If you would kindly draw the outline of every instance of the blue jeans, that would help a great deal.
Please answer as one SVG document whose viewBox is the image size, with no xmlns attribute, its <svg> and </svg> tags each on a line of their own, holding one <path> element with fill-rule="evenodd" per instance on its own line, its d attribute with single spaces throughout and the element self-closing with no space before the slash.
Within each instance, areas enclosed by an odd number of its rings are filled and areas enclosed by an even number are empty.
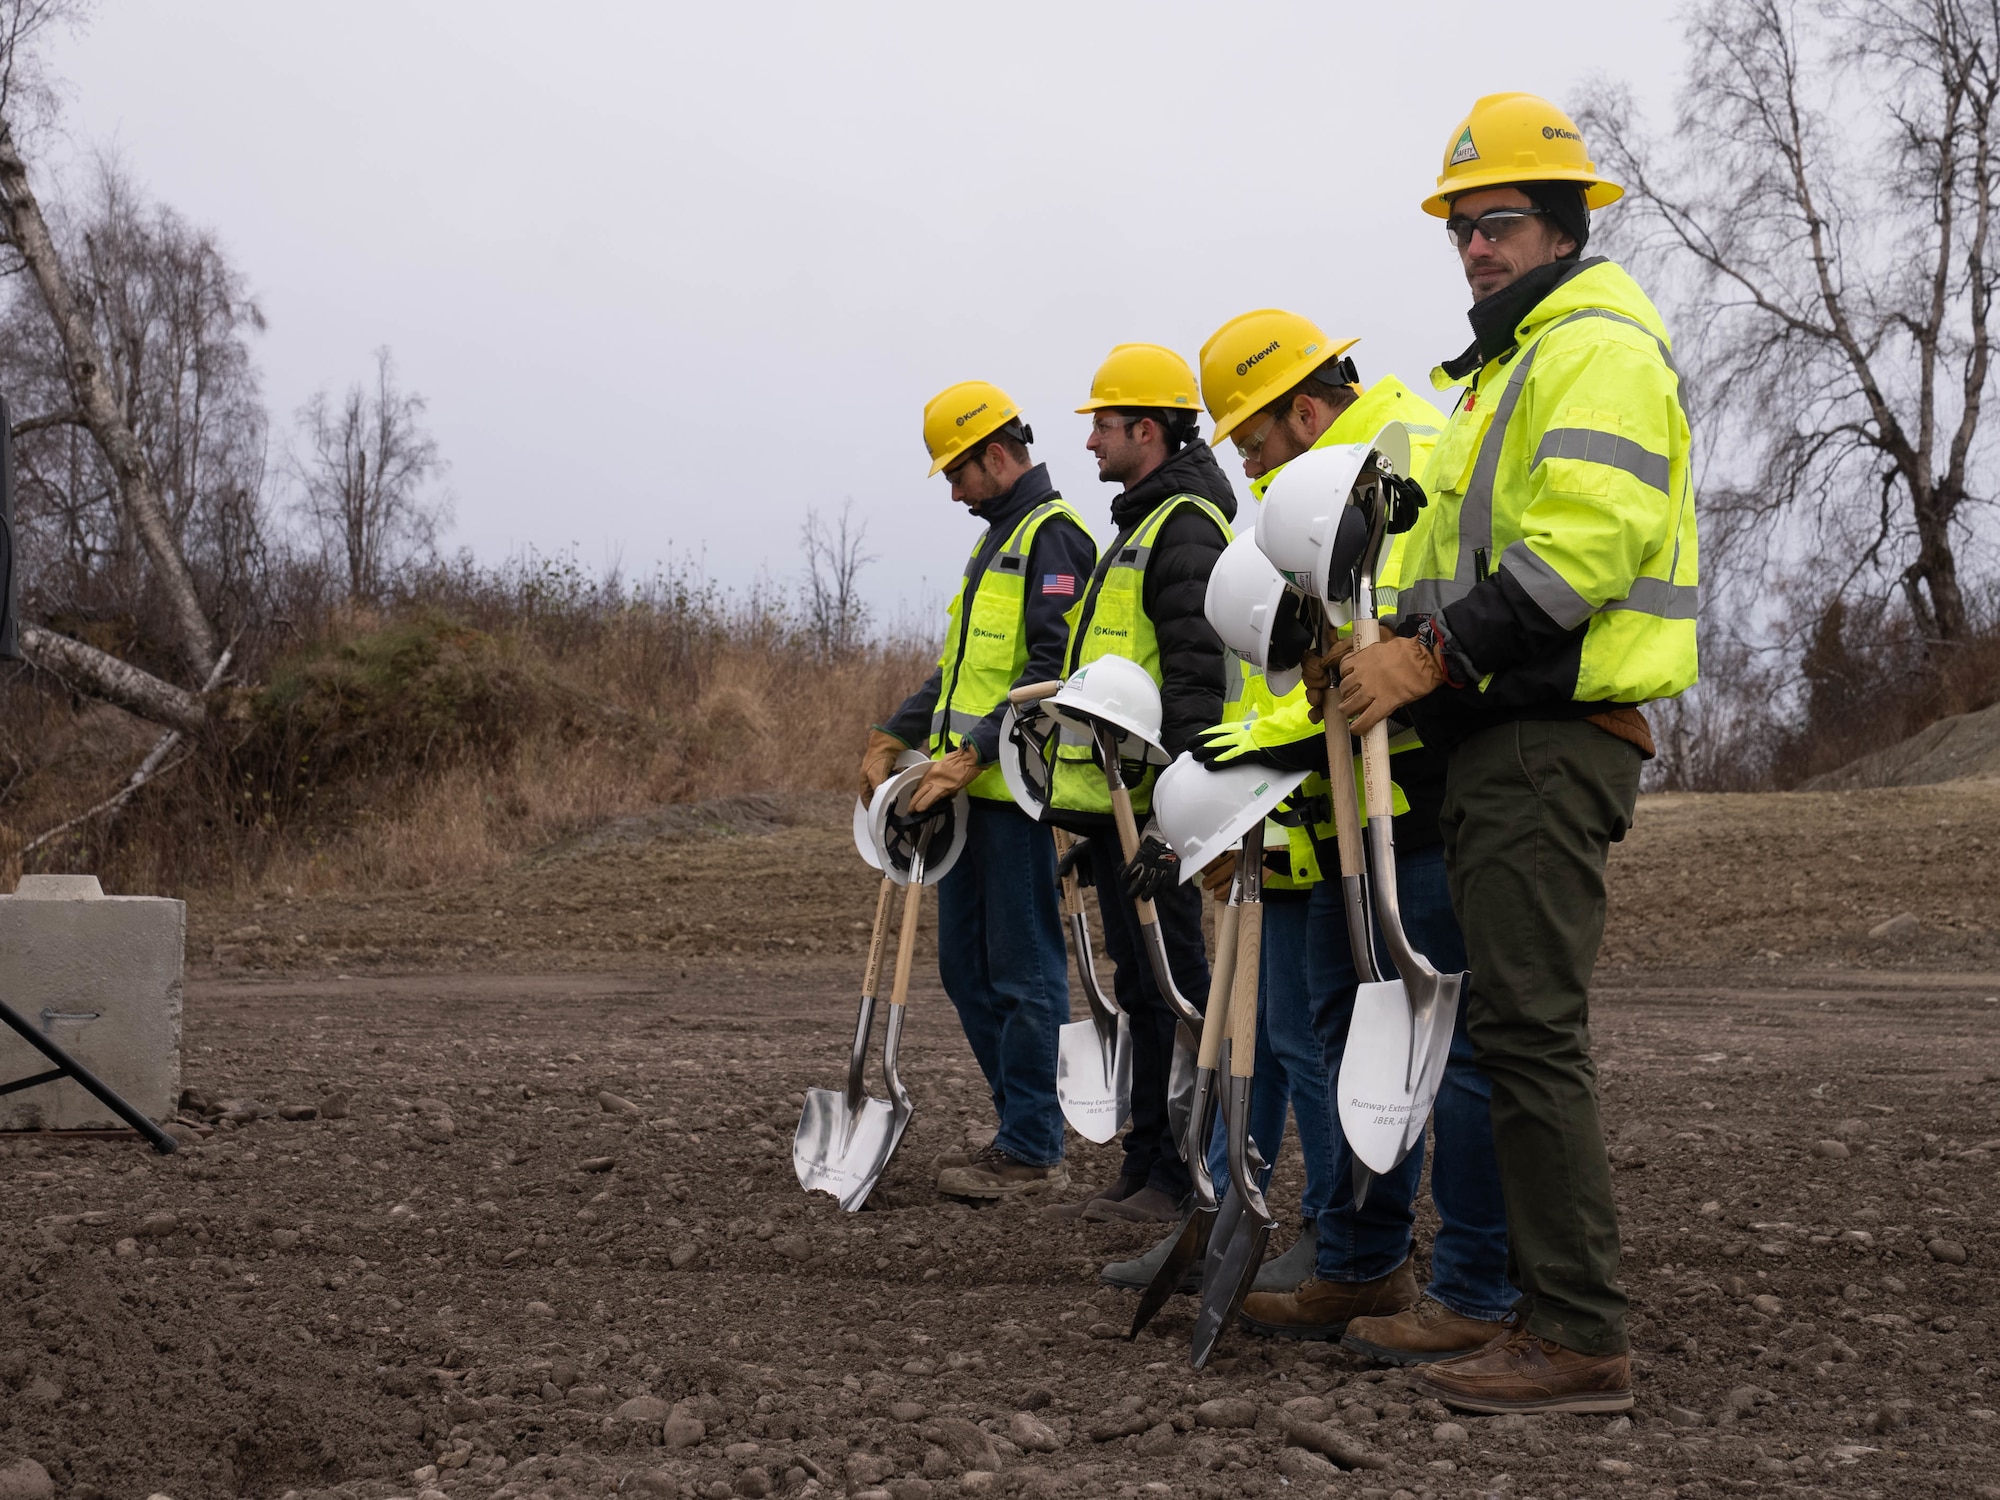
<svg viewBox="0 0 2000 1500">
<path fill-rule="evenodd" d="M 1122 882 L 1123 861 L 1114 832 L 1090 838 L 1090 863 L 1108 954 L 1114 966 L 1114 997 L 1129 1019 L 1132 1042 L 1131 1123 L 1124 1140 L 1125 1157 L 1119 1172 L 1180 1201 L 1190 1193 L 1192 1181 L 1168 1122 L 1167 1100 L 1177 1018 L 1158 988 L 1134 904 Z M 1192 881 L 1164 891 L 1154 902 L 1170 971 L 1181 994 L 1199 1009 L 1205 1005 L 1210 975 L 1201 930 L 1202 889 Z"/>
<path fill-rule="evenodd" d="M 1040 1167 L 1060 1162 L 1064 1153 L 1064 1123 L 1055 1091 L 1058 1030 L 1069 1018 L 1067 961 L 1051 835 L 1011 803 L 975 796 L 970 799 L 967 844 L 959 860 L 938 887 L 940 977 L 990 1089 L 998 1122 L 995 1144 L 1014 1159 Z"/>
<path fill-rule="evenodd" d="M 1258 993 L 1259 1015 L 1250 1132 L 1266 1162 L 1260 1187 L 1268 1184 L 1289 1111 L 1297 1123 L 1306 1176 L 1300 1211 L 1303 1220 L 1317 1221 L 1333 1200 L 1331 1168 L 1340 1145 L 1339 1124 L 1332 1107 L 1336 1097 L 1328 1073 L 1326 1044 L 1313 1029 L 1315 1012 L 1308 987 L 1308 924 L 1311 919 L 1308 893 L 1268 893 L 1262 909 L 1263 941 Z M 1210 1147 L 1209 1173 L 1218 1186 L 1227 1181 L 1226 1146 L 1219 1120 Z"/>
<path fill-rule="evenodd" d="M 1305 921 L 1307 984 L 1313 1030 L 1325 1047 L 1323 1108 L 1331 1118 L 1332 1152 L 1321 1173 L 1331 1199 L 1320 1213 L 1317 1276 L 1329 1281 L 1362 1282 L 1388 1275 L 1409 1256 L 1413 1242 L 1414 1202 L 1422 1173 L 1424 1146 L 1421 1141 L 1393 1172 L 1375 1181 L 1361 1210 L 1352 1208 L 1352 1154 L 1338 1125 L 1336 1083 L 1358 982 L 1352 961 L 1338 882 L 1323 882 L 1314 888 Z M 1474 1064 L 1462 1002 L 1431 1124 L 1438 1143 L 1431 1190 L 1441 1223 L 1432 1248 L 1432 1275 L 1426 1294 L 1462 1316 L 1496 1322 L 1510 1315 L 1518 1293 L 1508 1279 L 1506 1218 L 1492 1141 L 1489 1078 Z M 1450 902 L 1442 849 L 1433 847 L 1397 857 L 1400 907 L 1412 945 L 1442 971 L 1466 967 L 1464 945 Z M 1274 1158 L 1282 1130 L 1283 1112 L 1267 1138 L 1268 1120 L 1253 1102 L 1253 1135 L 1266 1159 Z M 1259 1079 L 1252 1095 L 1263 1092 L 1263 1034 L 1268 1028 L 1291 1029 L 1269 1013 L 1260 1018 Z M 1299 1116 L 1311 1192 L 1313 1148 L 1293 1084 L 1292 1106 Z M 1271 931 L 1267 954 L 1281 939 Z"/>
</svg>

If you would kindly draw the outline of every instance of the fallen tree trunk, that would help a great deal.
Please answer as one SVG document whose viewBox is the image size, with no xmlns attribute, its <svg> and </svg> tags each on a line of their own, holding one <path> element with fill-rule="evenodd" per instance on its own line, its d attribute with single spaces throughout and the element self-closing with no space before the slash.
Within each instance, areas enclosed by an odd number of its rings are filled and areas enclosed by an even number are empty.
<svg viewBox="0 0 2000 1500">
<path fill-rule="evenodd" d="M 198 733 L 208 721 L 202 698 L 80 641 L 25 623 L 20 626 L 21 655 L 36 668 L 54 675 L 79 691 L 111 703 L 147 721 L 186 734 Z M 212 663 L 208 675 L 213 679 L 216 668 Z"/>
</svg>

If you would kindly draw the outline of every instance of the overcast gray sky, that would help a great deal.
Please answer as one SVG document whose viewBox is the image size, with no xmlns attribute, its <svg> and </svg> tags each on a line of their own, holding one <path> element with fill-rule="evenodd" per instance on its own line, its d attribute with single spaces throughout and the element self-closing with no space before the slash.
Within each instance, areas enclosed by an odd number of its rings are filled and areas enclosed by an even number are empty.
<svg viewBox="0 0 2000 1500">
<path fill-rule="evenodd" d="M 852 497 L 869 522 L 867 591 L 887 609 L 951 586 L 976 527 L 925 472 L 920 409 L 946 383 L 991 378 L 1021 402 L 1059 485 L 1101 527 L 1109 497 L 1082 447 L 1087 419 L 1073 415 L 1098 361 L 1118 341 L 1165 342 L 1189 357 L 1225 318 L 1257 306 L 1289 307 L 1354 336 L 1364 380 L 1391 371 L 1414 383 L 1467 341 L 1465 289 L 1438 223 L 1418 212 L 1453 126 L 1478 94 L 1521 88 L 1564 100 L 1593 71 L 1628 79 L 1657 112 L 1669 101 L 1682 55 L 1678 23 L 1650 7 L 1596 7 L 1587 26 L 1551 10 L 1444 1 L 1419 6 L 1119 4 L 572 4 L 104 0 L 90 29 L 51 50 L 68 90 L 63 126 L 75 146 L 112 145 L 151 193 L 221 234 L 271 320 L 258 352 L 280 438 L 307 394 L 361 377 L 377 344 L 393 347 L 407 383 L 427 395 L 459 509 L 453 540 L 492 560 L 529 545 L 642 571 L 670 553 L 700 551 L 723 582 L 794 573 L 803 514 Z"/>
</svg>

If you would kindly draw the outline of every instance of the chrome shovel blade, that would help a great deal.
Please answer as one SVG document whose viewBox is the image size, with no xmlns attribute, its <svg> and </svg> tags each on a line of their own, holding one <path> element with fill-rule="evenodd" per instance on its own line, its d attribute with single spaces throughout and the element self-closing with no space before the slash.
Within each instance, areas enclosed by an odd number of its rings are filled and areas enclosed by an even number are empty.
<svg viewBox="0 0 2000 1500">
<path fill-rule="evenodd" d="M 1405 986 L 1393 980 L 1359 985 L 1338 1076 L 1338 1111 L 1341 1127 L 1355 1156 L 1376 1175 L 1386 1173 L 1403 1159 L 1413 1114 L 1417 1111 L 1416 1090 L 1407 1086 L 1413 1034 L 1413 1019 Z"/>
<path fill-rule="evenodd" d="M 1058 1032 L 1056 1092 L 1065 1120 L 1080 1136 L 1098 1145 L 1111 1141 L 1129 1120 L 1132 1088 L 1131 1036 L 1129 1019 L 1121 1013 L 1116 1015 L 1108 1039 L 1094 1018 L 1062 1025 Z"/>
<path fill-rule="evenodd" d="M 1414 1045 L 1418 1051 L 1417 1108 L 1413 1111 L 1403 1144 L 1406 1153 L 1419 1142 L 1441 1086 L 1449 1056 L 1463 989 L 1462 984 L 1455 984 L 1434 1003 L 1428 1018 L 1418 1017 Z M 1463 976 L 1447 975 L 1446 980 L 1460 980 Z"/>
<path fill-rule="evenodd" d="M 1193 1117 L 1198 1067 L 1198 1045 L 1191 1030 L 1183 1023 L 1177 1023 L 1174 1049 L 1171 1055 L 1167 1102 L 1170 1139 L 1177 1143 L 1185 1143 Z"/>
<path fill-rule="evenodd" d="M 801 1186 L 808 1191 L 823 1191 L 835 1197 L 844 1211 L 857 1212 L 883 1172 L 900 1135 L 892 1106 L 886 1101 L 867 1096 L 858 1111 L 851 1111 L 843 1091 L 815 1088 L 807 1091 L 794 1146 L 794 1167 Z"/>
<path fill-rule="evenodd" d="M 1357 1159 L 1376 1176 L 1392 1171 L 1421 1137 L 1442 1080 L 1456 1016 L 1461 975 L 1440 976 L 1418 1008 L 1414 1010 L 1405 984 L 1396 980 L 1359 985 L 1338 1079 L 1338 1110 L 1341 1127 Z"/>
</svg>

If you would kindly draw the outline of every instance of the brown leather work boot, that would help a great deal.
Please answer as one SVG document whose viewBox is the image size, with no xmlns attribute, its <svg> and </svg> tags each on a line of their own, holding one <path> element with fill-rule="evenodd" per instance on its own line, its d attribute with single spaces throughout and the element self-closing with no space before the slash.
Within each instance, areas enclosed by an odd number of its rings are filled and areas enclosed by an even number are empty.
<svg viewBox="0 0 2000 1500">
<path fill-rule="evenodd" d="M 1042 1167 L 1019 1161 L 996 1146 L 975 1154 L 967 1166 L 943 1170 L 938 1177 L 938 1191 L 945 1196 L 983 1200 L 1006 1198 L 1025 1193 L 1058 1192 L 1068 1186 L 1069 1175 L 1063 1162 Z"/>
<path fill-rule="evenodd" d="M 1103 1204 L 1123 1200 L 1142 1190 L 1145 1185 L 1144 1178 L 1121 1176 L 1078 1201 L 1052 1206 L 1043 1210 L 1049 1217 L 1064 1220 L 1075 1220 L 1089 1215 L 1091 1210 Z"/>
<path fill-rule="evenodd" d="M 1628 1354 L 1590 1355 L 1570 1350 L 1536 1335 L 1521 1325 L 1506 1338 L 1474 1353 L 1426 1367 L 1418 1378 L 1418 1388 L 1456 1410 L 1493 1414 L 1538 1412 L 1618 1413 L 1633 1407 Z"/>
<path fill-rule="evenodd" d="M 1081 1216 L 1088 1222 L 1104 1222 L 1177 1223 L 1182 1215 L 1182 1203 L 1161 1189 L 1143 1186 L 1139 1191 L 1117 1200 L 1100 1200 L 1087 1206 Z"/>
<path fill-rule="evenodd" d="M 1401 1366 L 1426 1364 L 1476 1351 L 1509 1333 L 1510 1323 L 1476 1320 L 1456 1313 L 1427 1296 L 1413 1306 L 1389 1316 L 1360 1317 L 1350 1320 L 1340 1347 L 1384 1363 Z"/>
<path fill-rule="evenodd" d="M 976 1157 L 991 1149 L 993 1141 L 989 1140 L 986 1146 L 977 1148 L 969 1146 L 964 1149 L 941 1153 L 934 1159 L 934 1166 L 941 1173 L 946 1170 L 968 1166 Z"/>
<path fill-rule="evenodd" d="M 1353 1318 L 1397 1313 L 1417 1302 L 1418 1290 L 1410 1264 L 1407 1260 L 1392 1273 L 1367 1283 L 1330 1282 L 1314 1276 L 1291 1292 L 1252 1293 L 1243 1301 L 1242 1316 L 1243 1325 L 1256 1332 L 1288 1338 L 1325 1340 L 1339 1338 Z"/>
</svg>

